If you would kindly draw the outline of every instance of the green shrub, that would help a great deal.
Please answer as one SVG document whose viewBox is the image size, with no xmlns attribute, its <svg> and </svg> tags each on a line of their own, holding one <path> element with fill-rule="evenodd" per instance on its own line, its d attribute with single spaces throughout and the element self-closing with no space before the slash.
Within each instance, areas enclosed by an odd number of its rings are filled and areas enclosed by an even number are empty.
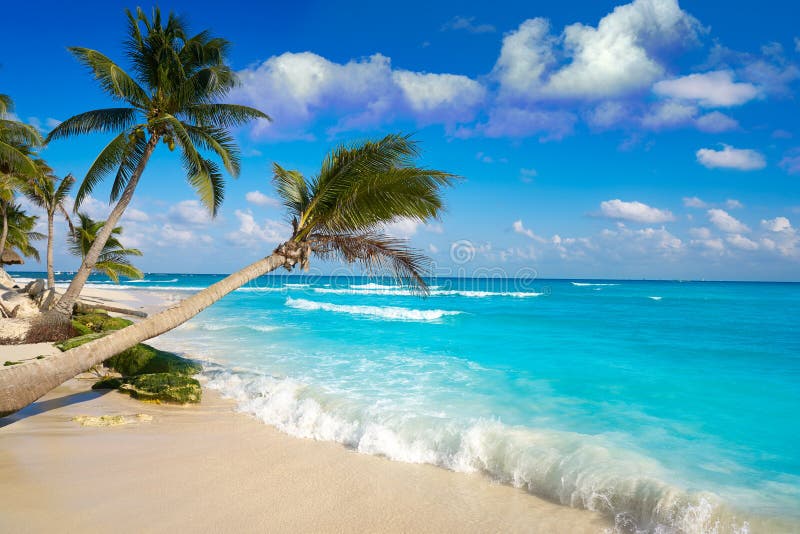
<svg viewBox="0 0 800 534">
<path fill-rule="evenodd" d="M 63 352 L 103 337 L 108 333 L 105 332 L 94 332 L 69 339 L 54 345 Z"/>
<path fill-rule="evenodd" d="M 92 312 L 75 315 L 72 321 L 73 326 L 79 333 L 84 334 L 92 332 L 103 332 L 122 329 L 134 323 L 127 319 L 116 317 L 112 317 L 105 312 L 100 310 L 93 310 Z"/>
</svg>

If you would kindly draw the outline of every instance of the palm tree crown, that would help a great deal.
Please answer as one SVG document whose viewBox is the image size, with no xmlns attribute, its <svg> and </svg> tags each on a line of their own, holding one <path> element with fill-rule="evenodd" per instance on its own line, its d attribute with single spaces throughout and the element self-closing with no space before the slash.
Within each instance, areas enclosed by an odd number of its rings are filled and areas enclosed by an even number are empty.
<svg viewBox="0 0 800 534">
<path fill-rule="evenodd" d="M 142 278 L 143 274 L 139 269 L 133 266 L 128 256 L 142 256 L 142 252 L 134 248 L 127 248 L 122 245 L 117 236 L 122 235 L 122 227 L 117 227 L 112 229 L 111 237 L 107 240 L 93 269 L 104 274 L 115 282 L 119 282 L 119 274 L 131 278 Z M 73 255 L 84 257 L 88 252 L 101 229 L 107 223 L 103 221 L 96 221 L 92 219 L 85 213 L 78 213 L 79 220 L 71 237 L 69 249 Z"/>
<path fill-rule="evenodd" d="M 0 174 L 27 175 L 32 175 L 36 173 L 36 167 L 31 156 L 32 148 L 42 144 L 42 137 L 34 127 L 13 119 L 13 101 L 8 95 L 0 94 Z"/>
<path fill-rule="evenodd" d="M 230 175 L 239 176 L 239 149 L 228 129 L 254 119 L 270 119 L 265 113 L 249 107 L 217 102 L 237 84 L 235 74 L 225 61 L 230 44 L 226 40 L 211 36 L 207 30 L 190 37 L 182 20 L 172 13 L 165 22 L 156 7 L 150 20 L 140 8 L 135 14 L 128 10 L 128 35 L 126 43 L 126 55 L 132 66 L 131 75 L 105 55 L 95 50 L 77 47 L 69 49 L 92 73 L 105 92 L 125 106 L 88 111 L 64 121 L 49 134 L 48 140 L 95 132 L 117 134 L 92 163 L 76 194 L 76 209 L 97 184 L 109 173 L 116 172 L 110 195 L 113 202 L 117 199 L 143 159 L 147 159 L 158 141 L 165 143 L 170 149 L 179 148 L 187 179 L 205 205 L 215 214 L 223 198 L 224 181 L 219 165 L 202 154 L 210 152 L 216 155 Z"/>
<path fill-rule="evenodd" d="M 425 292 L 427 288 L 423 275 L 426 259 L 423 254 L 408 247 L 406 241 L 385 235 L 386 224 L 405 218 L 423 222 L 439 217 L 442 207 L 441 188 L 452 183 L 456 176 L 448 173 L 415 166 L 413 161 L 418 154 L 417 144 L 407 135 L 390 134 L 376 141 L 338 147 L 327 155 L 317 176 L 309 180 L 297 171 L 289 171 L 274 163 L 274 184 L 292 220 L 293 235 L 282 249 L 306 269 L 311 252 L 324 259 L 336 259 L 349 263 L 358 263 L 368 269 L 389 268 L 401 281 L 405 281 Z"/>
<path fill-rule="evenodd" d="M 74 177 L 70 174 L 61 179 L 56 176 L 48 165 L 41 160 L 36 160 L 36 164 L 39 171 L 38 175 L 24 184 L 23 191 L 25 195 L 32 203 L 41 208 L 49 215 L 53 215 L 57 212 L 61 213 L 68 223 L 72 232 L 72 224 L 65 204 L 68 199 L 69 192 L 75 181 Z"/>
<path fill-rule="evenodd" d="M 36 215 L 29 215 L 25 212 L 20 204 L 14 203 L 10 203 L 6 208 L 8 223 L 7 247 L 18 250 L 22 256 L 32 258 L 39 262 L 40 258 L 39 251 L 33 246 L 32 242 L 35 241 L 45 239 L 45 235 L 35 230 L 38 219 Z"/>
</svg>

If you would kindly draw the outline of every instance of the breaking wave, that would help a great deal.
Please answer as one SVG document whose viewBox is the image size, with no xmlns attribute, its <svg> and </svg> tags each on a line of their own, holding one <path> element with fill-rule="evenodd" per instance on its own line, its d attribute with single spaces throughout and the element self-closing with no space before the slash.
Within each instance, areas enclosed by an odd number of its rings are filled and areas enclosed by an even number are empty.
<svg viewBox="0 0 800 534">
<path fill-rule="evenodd" d="M 317 302 L 304 299 L 296 299 L 289 297 L 286 301 L 286 306 L 300 310 L 313 311 L 322 311 L 374 317 L 390 320 L 417 321 L 436 321 L 445 316 L 456 315 L 463 312 L 434 309 L 430 310 L 423 310 L 389 306 L 385 307 L 361 305 L 341 305 L 323 302 Z"/>
</svg>

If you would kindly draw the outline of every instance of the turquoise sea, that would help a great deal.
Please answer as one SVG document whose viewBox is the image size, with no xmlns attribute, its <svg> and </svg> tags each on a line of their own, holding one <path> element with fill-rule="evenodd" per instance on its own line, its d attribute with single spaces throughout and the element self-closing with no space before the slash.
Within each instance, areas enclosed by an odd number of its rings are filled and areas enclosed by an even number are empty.
<svg viewBox="0 0 800 534">
<path fill-rule="evenodd" d="M 425 462 L 458 471 L 478 472 L 563 505 L 597 510 L 614 519 L 620 532 L 800 532 L 800 284 L 766 283 L 472 279 L 433 279 L 431 296 L 423 300 L 386 279 L 286 276 L 265 276 L 229 296 L 187 324 L 155 341 L 158 346 L 186 353 L 205 362 L 208 385 L 235 399 L 241 410 L 292 435 L 339 442 L 358 451 L 408 462 Z M 187 294 L 222 278 L 214 275 L 148 274 L 144 280 L 122 286 Z"/>
</svg>

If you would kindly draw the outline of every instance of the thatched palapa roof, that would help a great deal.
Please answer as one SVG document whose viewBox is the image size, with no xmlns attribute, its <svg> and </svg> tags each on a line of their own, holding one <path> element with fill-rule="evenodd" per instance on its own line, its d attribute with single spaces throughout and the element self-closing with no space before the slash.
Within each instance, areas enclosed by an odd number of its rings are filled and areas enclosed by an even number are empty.
<svg viewBox="0 0 800 534">
<path fill-rule="evenodd" d="M 14 251 L 6 247 L 2 254 L 2 258 L 0 258 L 0 264 L 7 265 L 11 265 L 15 264 L 20 265 L 24 264 L 24 260 Z"/>
</svg>

